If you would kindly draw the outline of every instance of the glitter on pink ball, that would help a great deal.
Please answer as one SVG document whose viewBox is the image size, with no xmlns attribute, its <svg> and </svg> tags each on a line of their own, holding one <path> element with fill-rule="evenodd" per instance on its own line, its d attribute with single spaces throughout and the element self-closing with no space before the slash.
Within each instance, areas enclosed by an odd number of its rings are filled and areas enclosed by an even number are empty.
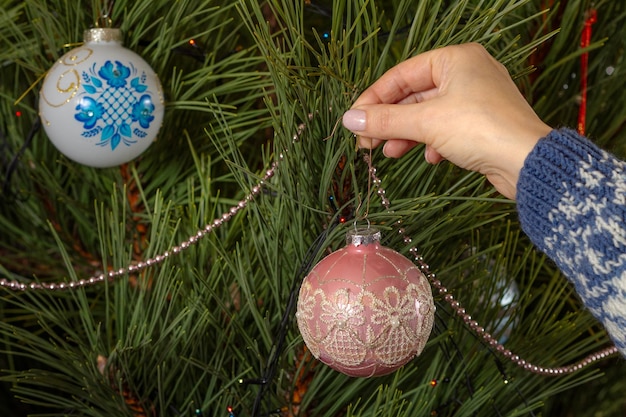
<svg viewBox="0 0 626 417">
<path fill-rule="evenodd" d="M 362 377 L 381 376 L 392 372 L 408 362 L 423 350 L 432 329 L 435 308 L 431 290 L 427 280 L 418 267 L 400 253 L 380 245 L 380 232 L 372 228 L 350 231 L 347 236 L 347 246 L 330 254 L 319 262 L 304 279 L 299 295 L 296 315 L 299 328 L 305 343 L 315 357 L 332 368 L 349 376 Z"/>
</svg>

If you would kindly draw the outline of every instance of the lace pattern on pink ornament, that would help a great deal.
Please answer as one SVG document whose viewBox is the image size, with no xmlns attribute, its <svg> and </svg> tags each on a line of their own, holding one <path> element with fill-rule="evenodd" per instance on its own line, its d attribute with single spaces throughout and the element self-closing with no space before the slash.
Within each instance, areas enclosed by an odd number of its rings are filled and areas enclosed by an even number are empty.
<svg viewBox="0 0 626 417">
<path fill-rule="evenodd" d="M 170 257 L 185 250 L 227 222 L 240 211 L 261 192 L 267 181 L 273 177 L 278 166 L 284 159 L 284 153 L 281 153 L 266 172 L 258 184 L 253 187 L 247 196 L 195 234 L 161 254 L 147 260 L 114 270 L 76 281 L 51 283 L 37 282 L 25 283 L 4 278 L 0 279 L 0 286 L 14 291 L 37 290 L 67 290 L 96 285 L 106 281 L 112 281 L 124 275 L 138 272 L 161 263 Z M 600 350 L 573 364 L 554 368 L 541 367 L 528 362 L 507 349 L 473 319 L 440 281 L 436 277 L 415 247 L 411 247 L 409 251 L 415 262 L 431 284 L 456 313 L 472 331 L 499 354 L 525 370 L 537 374 L 555 376 L 567 374 L 580 370 L 598 361 L 618 353 L 617 347 L 613 346 Z M 377 194 L 381 199 L 382 205 L 389 213 L 391 204 L 382 185 L 382 181 L 376 174 L 376 168 L 372 165 L 370 155 L 365 153 L 363 158 L 369 168 L 369 175 L 372 183 L 377 189 Z M 401 226 L 402 221 L 398 221 L 398 233 L 402 235 L 404 243 L 408 245 L 413 241 Z M 294 142 L 298 141 L 306 125 L 301 123 L 293 137 Z M 313 115 L 309 115 L 310 121 Z"/>
<path fill-rule="evenodd" d="M 552 368 L 539 366 L 528 362 L 508 349 L 482 327 L 468 314 L 462 306 L 438 279 L 415 247 L 411 247 L 409 251 L 415 262 L 434 288 L 452 308 L 453 310 L 474 333 L 496 352 L 516 365 L 529 372 L 542 375 L 553 376 L 568 374 L 580 370 L 593 363 L 618 353 L 616 346 L 611 346 L 593 353 L 578 362 L 565 366 Z M 388 212 L 392 212 L 390 202 L 387 198 L 385 190 L 381 186 L 382 182 L 376 174 L 376 168 L 371 165 L 371 159 L 369 154 L 364 154 L 363 158 L 369 167 L 369 173 L 372 183 L 377 189 L 377 193 L 381 200 L 381 204 Z M 412 242 L 411 237 L 406 234 L 405 229 L 401 227 L 402 219 L 396 223 L 399 227 L 398 232 L 403 238 L 404 243 L 408 245 Z"/>
</svg>

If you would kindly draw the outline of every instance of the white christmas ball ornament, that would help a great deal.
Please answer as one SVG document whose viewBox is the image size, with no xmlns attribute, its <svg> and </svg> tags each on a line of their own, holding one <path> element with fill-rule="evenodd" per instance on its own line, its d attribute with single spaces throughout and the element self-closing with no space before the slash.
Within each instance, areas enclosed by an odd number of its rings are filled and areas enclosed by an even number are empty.
<svg viewBox="0 0 626 417">
<path fill-rule="evenodd" d="M 351 231 L 347 237 L 348 245 L 322 259 L 304 279 L 298 298 L 296 315 L 299 328 L 305 343 L 314 356 L 334 369 L 350 376 L 367 377 L 384 375 L 394 371 L 421 353 L 429 337 L 433 325 L 435 308 L 431 290 L 426 278 L 412 262 L 399 253 L 379 244 L 380 233 L 372 228 Z"/>
<path fill-rule="evenodd" d="M 56 148 L 69 158 L 81 164 L 101 168 L 119 165 L 134 159 L 147 149 L 156 137 L 163 119 L 164 103 L 161 84 L 157 76 L 148 64 L 137 54 L 122 46 L 120 29 L 111 28 L 97 28 L 84 31 L 84 44 L 80 47 L 73 49 L 61 57 L 47 73 L 40 92 L 39 113 L 45 131 Z"/>
</svg>

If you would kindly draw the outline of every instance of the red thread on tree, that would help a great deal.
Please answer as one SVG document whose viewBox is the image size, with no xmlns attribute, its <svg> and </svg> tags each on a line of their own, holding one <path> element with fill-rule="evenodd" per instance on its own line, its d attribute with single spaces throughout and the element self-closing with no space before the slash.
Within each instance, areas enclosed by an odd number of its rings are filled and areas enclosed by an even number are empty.
<svg viewBox="0 0 626 417">
<path fill-rule="evenodd" d="M 579 134 L 584 135 L 586 126 L 587 95 L 588 83 L 588 69 L 589 53 L 585 51 L 581 56 L 581 98 L 578 119 L 578 124 L 577 129 Z M 597 13 L 595 9 L 591 9 L 586 13 L 584 26 L 581 37 L 580 48 L 586 48 L 591 44 L 592 26 L 597 20 Z"/>
</svg>

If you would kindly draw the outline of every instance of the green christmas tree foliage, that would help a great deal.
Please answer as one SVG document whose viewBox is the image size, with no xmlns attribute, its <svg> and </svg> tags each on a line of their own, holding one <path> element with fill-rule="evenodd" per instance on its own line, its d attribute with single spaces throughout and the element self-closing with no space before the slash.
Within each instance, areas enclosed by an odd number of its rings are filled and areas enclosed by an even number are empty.
<svg viewBox="0 0 626 417">
<path fill-rule="evenodd" d="M 95 416 L 615 416 L 624 414 L 624 366 L 621 359 L 607 359 L 567 376 L 538 376 L 511 363 L 476 335 L 437 293 L 435 326 L 424 352 L 394 373 L 380 378 L 349 378 L 314 360 L 304 346 L 293 317 L 298 285 L 315 262 L 343 244 L 346 230 L 368 221 L 383 231 L 383 244 L 407 255 L 415 247 L 439 279 L 479 324 L 528 362 L 547 368 L 571 364 L 610 344 L 609 338 L 586 311 L 563 276 L 520 233 L 514 204 L 498 196 L 482 177 L 448 165 L 428 166 L 419 147 L 400 160 L 386 160 L 378 149 L 370 154 L 381 188 L 368 178 L 368 167 L 352 136 L 340 126 L 340 117 L 362 90 L 394 64 L 424 50 L 471 41 L 480 42 L 504 63 L 541 116 L 553 126 L 576 126 L 580 102 L 580 55 L 589 52 L 587 135 L 620 155 L 625 155 L 626 87 L 624 55 L 626 7 L 617 1 L 462 0 L 230 1 L 210 0 L 81 2 L 1 0 L 0 5 L 0 132 L 2 197 L 0 207 L 0 278 L 6 280 L 0 291 L 0 415 Z M 167 102 L 164 122 L 157 139 L 141 157 L 119 168 L 94 169 L 72 162 L 52 147 L 38 121 L 37 100 L 41 79 L 57 58 L 82 41 L 82 33 L 109 12 L 112 25 L 123 29 L 125 46 L 142 55 L 160 76 Z M 13 290 L 6 283 L 71 283 L 111 272 L 114 279 L 66 290 Z M 590 9 L 598 11 L 590 47 L 581 50 L 578 42 Z M 127 267 L 158 259 L 138 272 Z M 388 211 L 381 202 L 382 189 L 390 204 Z M 215 223 L 210 233 L 196 234 Z"/>
</svg>

